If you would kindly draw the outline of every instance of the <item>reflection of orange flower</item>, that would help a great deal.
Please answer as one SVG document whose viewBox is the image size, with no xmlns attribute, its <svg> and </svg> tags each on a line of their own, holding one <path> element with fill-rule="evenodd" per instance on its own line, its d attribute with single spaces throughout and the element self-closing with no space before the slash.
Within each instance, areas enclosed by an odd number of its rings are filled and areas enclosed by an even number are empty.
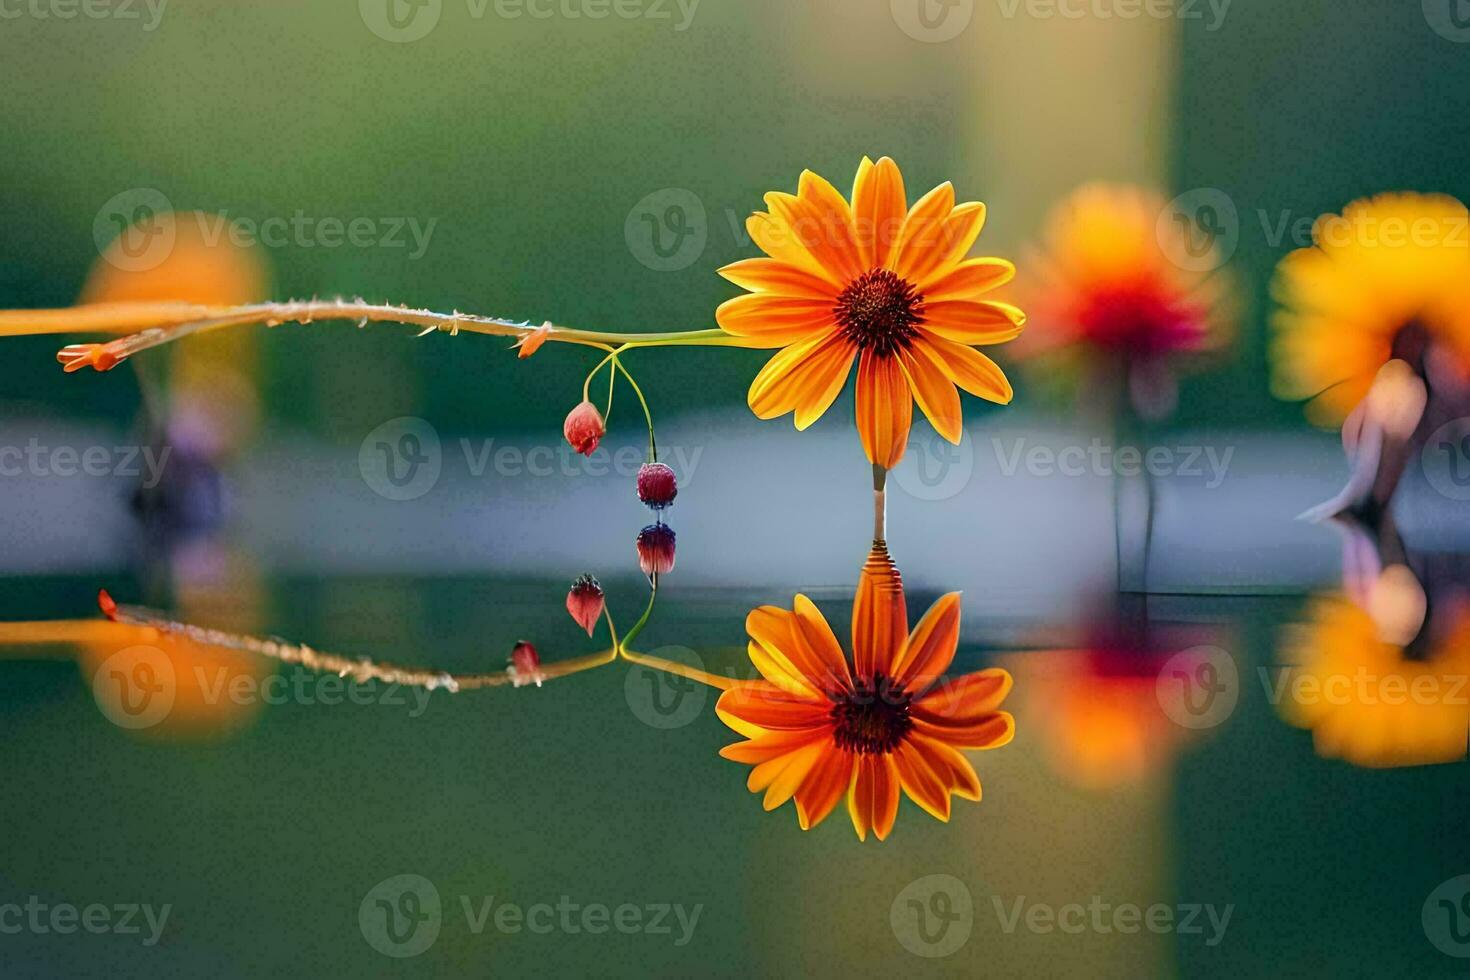
<svg viewBox="0 0 1470 980">
<path fill-rule="evenodd" d="M 1386 194 L 1350 204 L 1342 213 L 1321 216 L 1313 229 L 1314 246 L 1294 251 L 1281 262 L 1273 291 L 1282 308 L 1275 318 L 1274 391 L 1285 400 L 1312 400 L 1306 412 L 1316 424 L 1336 426 L 1363 400 L 1382 366 L 1395 356 L 1419 362 L 1426 343 L 1450 354 L 1463 371 L 1470 361 L 1470 218 L 1464 205 L 1451 197 L 1411 194 Z"/>
<path fill-rule="evenodd" d="M 1290 723 L 1311 730 L 1317 754 L 1366 767 L 1394 767 L 1449 762 L 1465 758 L 1470 727 L 1470 617 L 1452 609 L 1447 629 L 1437 634 L 1422 657 L 1408 656 L 1406 649 L 1382 635 L 1397 629 L 1379 607 L 1379 623 L 1370 611 L 1341 598 L 1324 598 L 1314 601 L 1307 622 L 1291 628 L 1283 642 L 1280 656 L 1287 666 L 1276 682 L 1281 693 L 1280 712 Z M 1379 583 L 1388 581 L 1392 568 Z"/>
<path fill-rule="evenodd" d="M 1002 405 L 1010 401 L 1013 390 L 999 367 L 972 347 L 1009 341 L 1019 335 L 1025 316 L 1015 307 L 978 298 L 1014 276 L 1014 266 L 997 258 L 965 258 L 981 231 L 986 211 L 983 203 L 956 204 L 952 185 L 944 182 L 909 208 L 900 168 L 886 156 L 876 163 L 864 158 L 857 175 L 850 205 L 830 183 L 808 170 L 801 175 L 797 194 L 767 193 L 768 212 L 756 212 L 746 223 L 752 239 L 768 257 L 743 260 L 720 270 L 722 276 L 752 292 L 723 303 L 715 317 L 725 331 L 781 350 L 756 377 L 747 396 L 752 410 L 763 420 L 794 412 L 797 428 L 804 429 L 822 416 L 844 386 L 857 356 L 857 422 L 869 460 L 891 469 L 904 455 L 914 399 L 939 433 L 958 444 L 962 419 L 956 387 Z"/>
<path fill-rule="evenodd" d="M 881 543 L 874 546 L 861 575 L 852 621 L 854 655 L 851 667 L 825 618 L 805 595 L 796 596 L 793 610 L 759 607 L 747 618 L 750 656 L 765 680 L 740 683 L 722 695 L 716 708 L 721 721 L 749 740 L 723 748 L 721 756 L 754 766 L 747 781 L 751 792 L 765 792 L 764 805 L 768 811 L 795 797 L 799 825 L 806 830 L 820 823 L 846 794 L 849 814 L 860 839 L 871 829 L 880 840 L 887 838 L 896 817 L 900 787 L 915 803 L 940 820 L 949 820 L 951 795 L 979 801 L 982 789 L 973 767 L 959 749 L 989 749 L 1007 744 L 1015 734 L 1013 716 L 997 709 L 1011 688 L 1011 675 L 1000 669 L 982 670 L 939 685 L 955 654 L 959 637 L 959 593 L 940 598 L 910 633 L 900 575 Z"/>
</svg>

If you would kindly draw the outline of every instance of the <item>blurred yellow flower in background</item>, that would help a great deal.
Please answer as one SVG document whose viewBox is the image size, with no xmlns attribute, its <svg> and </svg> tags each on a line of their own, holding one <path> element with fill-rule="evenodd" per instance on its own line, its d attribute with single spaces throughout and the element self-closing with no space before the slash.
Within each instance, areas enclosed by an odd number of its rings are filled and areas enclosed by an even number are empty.
<svg viewBox="0 0 1470 980">
<path fill-rule="evenodd" d="M 1168 221 L 1163 197 L 1139 186 L 1100 184 L 1083 185 L 1052 209 L 1040 247 L 1027 255 L 1023 300 L 1033 316 L 1031 328 L 1017 352 L 1028 357 L 1045 356 L 1048 375 L 1059 370 L 1076 383 L 1115 391 L 1122 384 L 1139 416 L 1156 417 L 1170 413 L 1177 399 L 1175 372 L 1182 359 L 1225 347 L 1233 314 L 1227 278 L 1216 270 L 1224 262 L 1213 239 L 1201 247 L 1190 240 L 1193 230 Z"/>
<path fill-rule="evenodd" d="M 999 367 L 973 347 L 1010 341 L 1020 333 L 1026 317 L 1017 307 L 979 298 L 1014 277 L 1014 265 L 998 258 L 965 258 L 984 226 L 986 207 L 979 203 L 956 204 L 953 186 L 946 181 L 909 207 L 899 166 L 886 156 L 876 162 L 863 158 L 849 203 L 829 182 L 809 170 L 802 173 L 797 195 L 771 191 L 765 198 L 768 209 L 747 220 L 748 232 L 767 257 L 742 260 L 720 270 L 720 275 L 751 292 L 726 302 L 715 313 L 724 331 L 780 350 L 757 375 L 747 395 L 751 409 L 763 420 L 794 412 L 797 429 L 805 429 L 823 415 L 841 391 L 857 357 L 857 422 L 866 453 L 872 463 L 891 470 L 905 453 L 915 399 L 938 432 L 953 443 L 960 442 L 962 418 L 957 388 L 1001 405 L 1012 399 L 1012 387 Z"/>
<path fill-rule="evenodd" d="M 1367 395 L 1380 368 L 1393 358 L 1404 359 L 1420 374 L 1443 370 L 1470 377 L 1470 223 L 1465 206 L 1450 196 L 1394 193 L 1355 201 L 1340 213 L 1321 216 L 1313 229 L 1313 245 L 1293 252 L 1281 262 L 1272 292 L 1281 307 L 1274 320 L 1273 392 L 1284 400 L 1310 400 L 1306 413 L 1314 425 L 1338 426 Z"/>
</svg>

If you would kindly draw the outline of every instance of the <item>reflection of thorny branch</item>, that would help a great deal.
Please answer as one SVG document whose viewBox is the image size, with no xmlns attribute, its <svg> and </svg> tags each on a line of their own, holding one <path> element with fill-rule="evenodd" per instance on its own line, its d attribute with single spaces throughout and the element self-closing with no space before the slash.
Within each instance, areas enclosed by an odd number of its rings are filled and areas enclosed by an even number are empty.
<svg viewBox="0 0 1470 980">
<path fill-rule="evenodd" d="M 271 327 L 290 322 L 306 325 L 319 321 L 346 320 L 364 328 L 369 322 L 401 323 L 422 328 L 422 333 L 443 332 L 453 335 L 464 332 L 516 338 L 528 354 L 545 342 L 555 341 L 607 348 L 612 344 L 630 348 L 690 345 L 736 347 L 760 346 L 747 338 L 732 336 L 718 329 L 660 333 L 618 333 L 574 329 L 547 323 L 540 325 L 454 311 L 450 314 L 357 300 L 315 300 L 275 302 L 235 306 L 204 306 L 187 303 L 107 303 L 63 309 L 0 311 L 0 336 L 80 332 L 124 334 L 111 342 L 69 345 L 57 354 L 68 372 L 90 367 L 106 371 L 134 354 L 195 334 L 259 322 Z"/>
<path fill-rule="evenodd" d="M 613 646 L 598 653 L 537 666 L 530 677 L 512 670 L 463 674 L 397 665 L 317 650 L 305 644 L 230 632 L 169 619 L 165 615 L 143 607 L 116 604 L 104 590 L 98 600 L 106 619 L 0 623 L 0 645 L 27 645 L 146 642 L 164 637 L 183 639 L 202 646 L 245 653 L 323 673 L 334 673 L 361 683 L 372 681 L 453 693 L 486 688 L 541 683 L 610 664 L 620 657 L 637 665 L 685 677 L 725 690 L 736 682 L 690 666 L 630 650 L 627 646 L 647 621 L 654 605 L 652 596 L 643 616 L 625 638 L 619 641 L 610 614 L 605 613 Z"/>
</svg>

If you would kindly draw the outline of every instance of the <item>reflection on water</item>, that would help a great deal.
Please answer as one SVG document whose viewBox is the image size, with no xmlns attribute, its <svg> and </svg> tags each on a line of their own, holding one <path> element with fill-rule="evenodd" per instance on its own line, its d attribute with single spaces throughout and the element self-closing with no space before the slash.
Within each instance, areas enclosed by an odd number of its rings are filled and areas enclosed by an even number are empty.
<svg viewBox="0 0 1470 980">
<path fill-rule="evenodd" d="M 231 723 L 205 732 L 165 720 L 149 732 L 114 725 L 65 663 L 6 663 L 5 729 L 10 787 L 29 804 L 14 812 L 3 857 L 8 890 L 60 900 L 102 892 L 175 905 L 155 955 L 186 969 L 231 952 L 270 969 L 312 964 L 324 975 L 381 969 L 381 956 L 360 933 L 357 907 L 376 884 L 408 872 L 434 884 L 444 908 L 442 927 L 422 963 L 444 969 L 607 969 L 610 949 L 693 972 L 715 960 L 743 973 L 814 961 L 861 976 L 915 968 L 914 944 L 961 944 L 958 954 L 926 962 L 942 974 L 971 975 L 978 956 L 1003 974 L 1089 967 L 1096 973 L 1267 973 L 1283 964 L 1435 974 L 1443 958 L 1418 922 L 1429 893 L 1470 866 L 1458 803 L 1470 787 L 1464 766 L 1426 766 L 1382 774 L 1315 757 L 1311 741 L 1283 722 L 1271 688 L 1281 623 L 1312 618 L 1316 603 L 1294 598 L 1149 598 L 1148 616 L 1112 615 L 1064 652 L 979 651 L 961 644 L 954 674 L 1002 665 L 1014 675 L 1017 737 L 1007 750 L 985 755 L 985 805 L 955 808 L 949 824 L 901 816 L 884 848 L 854 851 L 851 829 L 834 820 L 804 835 L 794 821 L 762 819 L 748 804 L 743 774 L 715 754 L 729 739 L 701 685 L 661 686 L 657 718 L 621 664 L 538 688 L 431 694 L 256 664 L 279 682 L 231 685 L 211 707 Z M 564 611 L 565 583 L 440 579 L 265 580 L 259 628 L 378 658 L 432 663 L 447 670 L 499 669 L 514 640 L 534 636 L 550 663 L 596 647 Z M 564 893 L 579 903 L 704 905 L 692 939 L 682 948 L 644 936 L 475 932 L 461 912 L 460 896 L 554 905 Z M 670 587 L 646 644 L 719 674 L 739 673 L 746 610 L 781 597 Z M 72 614 L 92 603 L 93 580 L 20 580 L 3 596 L 3 616 Z M 79 968 L 91 953 L 136 970 L 156 964 L 142 947 L 67 946 L 29 935 L 13 962 Z M 930 911 L 942 884 L 951 910 L 968 905 L 967 933 L 918 932 L 899 896 L 912 887 Z M 1192 680 L 1177 689 L 1201 708 L 1206 688 L 1233 676 L 1236 690 L 1205 712 L 1212 725 L 1192 728 L 1170 693 L 1176 669 Z M 1180 928 L 1191 906 L 1234 907 L 1220 939 Z M 1096 900 L 1106 928 L 1072 935 L 1046 916 Z M 1170 908 L 1172 928 L 1127 934 L 1128 906 Z M 214 688 L 179 689 L 181 719 L 193 719 Z M 632 579 L 605 583 L 617 615 L 640 585 Z M 790 915 L 790 901 L 826 910 L 815 933 Z M 829 619 L 845 621 L 849 602 L 818 597 Z M 1429 587 L 1428 620 L 1437 620 L 1442 591 Z M 1328 922 L 1304 909 L 1339 908 Z M 219 614 L 197 605 L 200 622 Z"/>
<path fill-rule="evenodd" d="M 1284 718 L 1311 731 L 1318 754 L 1369 767 L 1396 767 L 1460 761 L 1466 757 L 1470 710 L 1470 580 L 1464 555 L 1409 554 L 1390 523 L 1375 529 L 1345 518 L 1337 523 L 1344 540 L 1344 592 L 1314 597 L 1303 620 L 1283 630 L 1280 653 L 1283 667 L 1271 681 Z"/>
</svg>

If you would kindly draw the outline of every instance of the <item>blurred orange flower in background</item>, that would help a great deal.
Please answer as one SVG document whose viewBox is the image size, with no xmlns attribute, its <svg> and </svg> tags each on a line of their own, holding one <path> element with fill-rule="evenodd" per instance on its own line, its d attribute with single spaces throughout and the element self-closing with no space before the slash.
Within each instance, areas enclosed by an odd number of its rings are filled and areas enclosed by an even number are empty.
<svg viewBox="0 0 1470 980">
<path fill-rule="evenodd" d="M 1284 400 L 1308 400 L 1308 419 L 1322 426 L 1338 426 L 1367 395 L 1379 371 L 1390 359 L 1403 359 L 1422 376 L 1453 375 L 1463 385 L 1470 377 L 1470 219 L 1464 205 L 1449 196 L 1396 193 L 1355 201 L 1338 214 L 1322 215 L 1313 229 L 1314 245 L 1293 252 L 1281 262 L 1272 292 L 1281 307 L 1274 320 L 1273 391 Z"/>
<path fill-rule="evenodd" d="M 1049 372 L 1061 367 L 1079 384 L 1098 382 L 1110 374 L 1125 384 L 1139 415 L 1153 418 L 1171 412 L 1177 397 L 1174 372 L 1182 359 L 1221 349 L 1227 344 L 1232 316 L 1227 278 L 1215 270 L 1224 262 L 1213 240 L 1202 254 L 1190 239 L 1193 230 L 1165 220 L 1167 205 L 1161 196 L 1146 189 L 1124 185 L 1092 184 L 1080 188 L 1052 209 L 1040 248 L 1028 254 L 1024 301 L 1033 314 L 1032 326 L 1017 352 L 1028 357 L 1050 355 Z"/>
<path fill-rule="evenodd" d="M 981 782 L 961 749 L 989 749 L 1006 745 L 1014 735 L 1013 716 L 998 709 L 1013 684 L 1006 670 L 988 669 L 941 682 L 955 655 L 959 638 L 960 594 L 943 595 L 910 632 L 901 578 L 881 543 L 874 546 L 861 574 L 852 620 L 853 659 L 850 664 L 824 616 L 805 595 L 796 595 L 793 611 L 767 606 L 752 611 L 747 619 L 750 657 L 765 680 L 739 683 L 720 697 L 716 712 L 723 722 L 748 740 L 723 748 L 722 757 L 753 766 L 747 782 L 751 792 L 764 792 L 764 808 L 769 811 L 795 797 L 799 825 L 806 831 L 826 818 L 845 794 L 850 818 L 861 840 L 871 829 L 880 841 L 888 836 L 896 818 L 900 791 L 940 821 L 948 821 L 952 795 L 979 801 Z"/>
<path fill-rule="evenodd" d="M 802 173 L 796 195 L 771 191 L 765 198 L 768 210 L 749 217 L 746 229 L 767 257 L 742 260 L 720 270 L 720 275 L 751 292 L 726 302 L 715 313 L 723 330 L 780 350 L 757 375 L 747 395 L 751 409 L 763 420 L 794 412 L 797 429 L 806 429 L 826 412 L 845 385 L 854 357 L 858 358 L 856 409 L 859 430 L 869 461 L 890 470 L 904 456 L 915 400 L 938 432 L 953 443 L 960 441 L 962 418 L 957 388 L 1001 405 L 1012 399 L 1012 387 L 999 367 L 973 347 L 1010 341 L 1020 334 L 1026 316 L 1014 306 L 979 298 L 1014 277 L 1014 265 L 998 258 L 965 258 L 984 225 L 986 207 L 979 203 L 956 204 L 953 186 L 946 181 L 908 208 L 903 176 L 892 159 L 862 160 L 849 203 L 829 182 L 809 170 Z"/>
</svg>

